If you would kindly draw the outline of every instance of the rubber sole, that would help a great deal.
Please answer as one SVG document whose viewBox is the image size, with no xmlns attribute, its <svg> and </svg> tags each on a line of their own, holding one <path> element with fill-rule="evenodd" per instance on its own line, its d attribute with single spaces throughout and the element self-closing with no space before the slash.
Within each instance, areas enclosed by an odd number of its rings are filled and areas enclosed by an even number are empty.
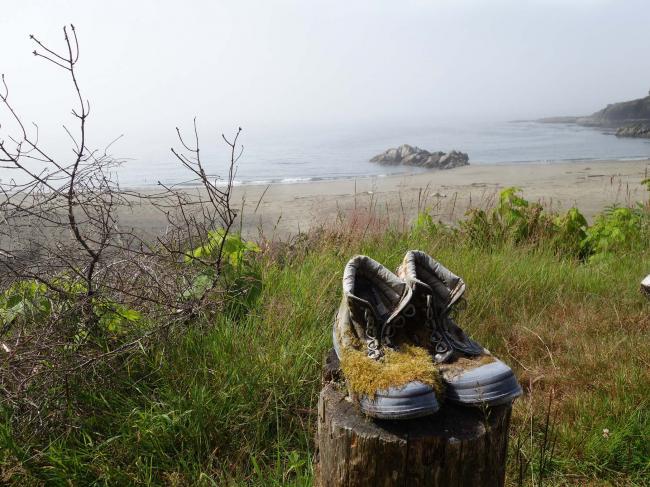
<svg viewBox="0 0 650 487">
<path fill-rule="evenodd" d="M 359 400 L 359 405 L 363 413 L 371 417 L 379 419 L 411 419 L 431 415 L 437 412 L 440 408 L 435 392 L 431 387 L 423 383 L 415 381 L 407 384 L 402 387 L 393 387 L 383 391 L 378 391 L 374 398 L 362 397 Z"/>
<path fill-rule="evenodd" d="M 446 383 L 446 399 L 453 403 L 474 406 L 488 405 L 493 406 L 504 404 L 511 402 L 522 394 L 522 390 L 512 370 L 503 361 L 496 361 L 467 371 L 452 377 L 447 377 L 443 373 L 443 378 Z"/>
</svg>

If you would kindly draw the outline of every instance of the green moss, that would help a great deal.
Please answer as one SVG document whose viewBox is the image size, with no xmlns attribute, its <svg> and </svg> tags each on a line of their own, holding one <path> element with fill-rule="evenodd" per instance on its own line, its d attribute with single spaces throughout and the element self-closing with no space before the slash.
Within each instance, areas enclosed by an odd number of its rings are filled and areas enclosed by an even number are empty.
<svg viewBox="0 0 650 487">
<path fill-rule="evenodd" d="M 431 386 L 439 395 L 443 390 L 439 374 L 427 350 L 418 346 L 405 345 L 399 350 L 387 350 L 384 357 L 380 360 L 372 360 L 363 351 L 349 350 L 342 353 L 341 366 L 349 388 L 353 392 L 361 395 L 374 396 L 377 391 L 393 387 L 403 386 L 412 381 L 419 381 Z"/>
<path fill-rule="evenodd" d="M 339 326 L 335 326 L 334 330 L 335 338 L 339 343 L 346 343 L 350 346 L 356 349 L 360 349 L 362 347 L 362 343 L 355 333 L 349 328 L 343 329 Z"/>
</svg>

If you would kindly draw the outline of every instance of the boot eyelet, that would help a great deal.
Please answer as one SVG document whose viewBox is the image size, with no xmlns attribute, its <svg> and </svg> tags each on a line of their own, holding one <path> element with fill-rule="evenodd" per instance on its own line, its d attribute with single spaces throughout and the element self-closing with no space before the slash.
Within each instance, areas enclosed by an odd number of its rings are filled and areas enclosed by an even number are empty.
<svg viewBox="0 0 650 487">
<path fill-rule="evenodd" d="M 409 304 L 403 311 L 402 313 L 404 317 L 408 318 L 412 318 L 416 314 L 416 310 L 414 305 L 413 304 Z"/>
</svg>

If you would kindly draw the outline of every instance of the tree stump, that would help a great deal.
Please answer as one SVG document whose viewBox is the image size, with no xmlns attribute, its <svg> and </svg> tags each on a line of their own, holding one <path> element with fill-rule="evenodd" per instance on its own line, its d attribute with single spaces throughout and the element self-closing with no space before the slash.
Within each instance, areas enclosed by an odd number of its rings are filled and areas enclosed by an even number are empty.
<svg viewBox="0 0 650 487">
<path fill-rule="evenodd" d="M 430 417 L 397 421 L 376 420 L 365 417 L 348 397 L 344 385 L 340 383 L 341 376 L 337 355 L 331 350 L 323 369 L 323 387 L 319 397 L 318 414 L 316 484 L 322 487 L 345 486 L 355 487 L 368 486 L 376 487 L 383 486 L 500 486 L 504 484 L 511 405 L 480 409 L 444 404 L 439 412 Z"/>
</svg>

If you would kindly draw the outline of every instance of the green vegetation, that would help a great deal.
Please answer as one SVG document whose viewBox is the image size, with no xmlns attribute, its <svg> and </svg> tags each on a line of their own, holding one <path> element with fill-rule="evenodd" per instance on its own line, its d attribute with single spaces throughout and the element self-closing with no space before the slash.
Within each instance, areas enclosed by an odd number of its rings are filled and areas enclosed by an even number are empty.
<svg viewBox="0 0 650 487">
<path fill-rule="evenodd" d="M 540 204 L 531 204 L 520 195 L 520 189 L 512 187 L 502 191 L 497 206 L 490 212 L 478 209 L 470 211 L 467 219 L 461 223 L 461 229 L 475 245 L 482 247 L 506 244 L 525 244 L 547 248 L 551 247 L 560 256 L 593 261 L 622 252 L 647 248 L 649 229 L 648 213 L 649 209 L 648 203 L 639 203 L 633 208 L 614 206 L 605 209 L 603 213 L 597 217 L 593 225 L 589 226 L 585 218 L 577 208 L 572 208 L 563 215 L 547 214 Z M 431 228 L 432 223 L 425 215 L 418 218 L 416 228 Z M 648 185 L 645 179 L 641 184 Z"/>
<path fill-rule="evenodd" d="M 527 202 L 515 188 L 504 191 L 495 210 L 475 210 L 455 229 L 436 223 L 426 213 L 419 216 L 408 233 L 377 225 L 317 229 L 288 244 L 274 243 L 259 248 L 240 240 L 228 243 L 230 281 L 234 283 L 218 313 L 196 316 L 194 326 L 172 328 L 167 336 L 150 342 L 112 362 L 98 363 L 100 381 L 67 383 L 63 400 L 59 390 L 42 390 L 41 394 L 66 401 L 65 427 L 49 421 L 48 401 L 39 411 L 37 420 L 25 424 L 20 407 L 4 403 L 0 428 L 0 482 L 18 485 L 50 484 L 151 485 L 311 485 L 314 431 L 322 358 L 331 345 L 331 318 L 338 304 L 343 266 L 352 254 L 365 253 L 395 269 L 408 249 L 425 250 L 464 278 L 468 285 L 468 306 L 458 321 L 477 340 L 514 367 L 526 394 L 514 404 L 508 471 L 508 485 L 592 485 L 644 485 L 650 475 L 650 378 L 650 304 L 638 291 L 639 280 L 650 270 L 650 209 L 647 203 L 631 208 L 610 208 L 590 226 L 575 208 L 563 215 L 548 214 L 540 206 Z M 0 299 L 0 320 L 37 323 L 40 316 L 62 308 L 35 282 L 23 282 L 6 291 Z M 203 247 L 187 258 L 187 265 L 197 266 L 192 292 L 203 293 L 200 258 L 212 250 Z M 101 303 L 114 316 L 147 324 L 146 310 L 125 310 Z M 0 350 L 1 367 L 9 366 L 11 352 Z M 107 327 L 115 340 L 129 340 L 119 336 L 109 317 Z M 215 232 L 215 245 L 222 244 Z"/>
</svg>

